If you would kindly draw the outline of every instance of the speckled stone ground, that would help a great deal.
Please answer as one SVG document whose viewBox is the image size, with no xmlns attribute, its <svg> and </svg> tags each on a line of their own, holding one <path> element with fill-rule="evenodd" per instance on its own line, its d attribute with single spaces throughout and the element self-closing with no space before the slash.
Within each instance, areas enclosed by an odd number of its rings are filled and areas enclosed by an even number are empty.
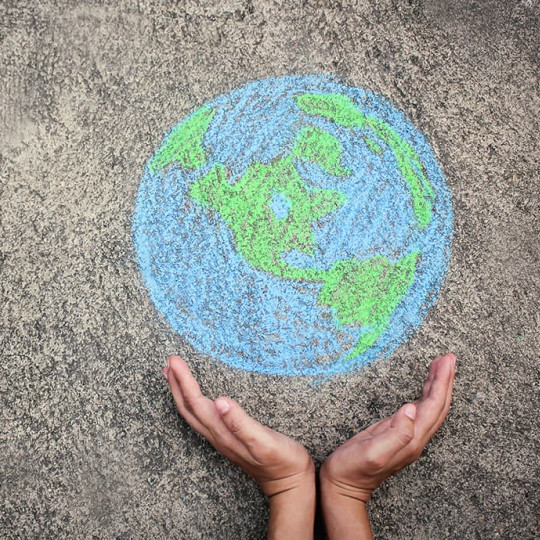
<svg viewBox="0 0 540 540">
<path fill-rule="evenodd" d="M 160 371 L 167 353 L 185 354 L 207 395 L 231 394 L 261 421 L 303 442 L 318 462 L 353 433 L 418 395 L 430 358 L 452 349 L 460 358 L 451 415 L 418 462 L 378 490 L 370 508 L 377 539 L 531 539 L 539 537 L 539 349 L 540 9 L 538 1 L 259 1 L 25 1 L 0 2 L 0 538 L 110 538 L 247 539 L 264 537 L 267 515 L 266 502 L 254 483 L 218 455 L 177 416 Z M 138 272 L 131 239 L 131 220 L 137 188 L 144 164 L 169 128 L 204 101 L 256 78 L 299 73 L 338 73 L 351 84 L 375 91 L 395 104 L 426 134 L 446 175 L 454 203 L 455 230 L 451 263 L 442 293 L 421 328 L 392 358 L 376 362 L 365 370 L 315 385 L 307 379 L 270 377 L 235 371 L 190 349 L 154 309 Z"/>
</svg>

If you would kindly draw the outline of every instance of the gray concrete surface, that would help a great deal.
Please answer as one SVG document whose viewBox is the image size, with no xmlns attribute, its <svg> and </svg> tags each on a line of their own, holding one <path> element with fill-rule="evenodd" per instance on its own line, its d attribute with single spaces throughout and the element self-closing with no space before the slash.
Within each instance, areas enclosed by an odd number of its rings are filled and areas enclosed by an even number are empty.
<svg viewBox="0 0 540 540">
<path fill-rule="evenodd" d="M 450 349 L 459 357 L 454 403 L 448 420 L 417 463 L 378 489 L 370 508 L 377 539 L 533 539 L 539 537 L 539 257 L 540 7 L 538 1 L 260 1 L 18 1 L 0 0 L 0 538 L 235 539 L 264 538 L 267 515 L 266 503 L 255 484 L 217 454 L 177 416 L 160 371 L 167 353 L 184 354 L 208 396 L 232 395 L 261 421 L 303 442 L 318 463 L 341 442 L 418 394 L 431 358 Z M 450 269 L 439 300 L 415 335 L 388 360 L 379 361 L 364 370 L 317 385 L 303 378 L 266 377 L 232 370 L 190 349 L 154 309 L 138 273 L 131 238 L 131 220 L 136 192 L 144 164 L 169 128 L 202 102 L 256 78 L 299 73 L 336 73 L 391 100 L 426 134 L 446 175 L 454 201 L 455 231 Z"/>
</svg>

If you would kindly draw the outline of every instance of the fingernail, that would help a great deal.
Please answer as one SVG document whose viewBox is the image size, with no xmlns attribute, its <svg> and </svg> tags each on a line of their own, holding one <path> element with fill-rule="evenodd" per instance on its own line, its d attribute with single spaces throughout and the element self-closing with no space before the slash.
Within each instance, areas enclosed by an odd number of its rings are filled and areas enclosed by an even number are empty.
<svg viewBox="0 0 540 540">
<path fill-rule="evenodd" d="M 170 364 L 171 356 L 168 356 L 166 360 L 167 360 L 167 367 L 170 368 Z"/>
<path fill-rule="evenodd" d="M 229 410 L 230 406 L 228 402 L 226 400 L 222 399 L 218 399 L 215 403 L 217 409 L 219 413 L 223 415 L 224 414 Z"/>
<path fill-rule="evenodd" d="M 416 416 L 416 406 L 412 404 L 410 404 L 406 406 L 404 410 L 405 415 L 412 420 L 414 420 Z"/>
<path fill-rule="evenodd" d="M 163 368 L 162 369 L 162 373 L 165 379 L 168 381 L 168 369 L 169 368 L 165 367 Z"/>
</svg>

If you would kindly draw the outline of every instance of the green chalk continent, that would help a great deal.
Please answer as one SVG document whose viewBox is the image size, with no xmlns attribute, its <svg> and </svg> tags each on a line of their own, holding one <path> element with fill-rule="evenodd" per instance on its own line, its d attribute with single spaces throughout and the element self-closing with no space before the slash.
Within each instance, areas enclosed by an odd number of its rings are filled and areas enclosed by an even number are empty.
<svg viewBox="0 0 540 540">
<path fill-rule="evenodd" d="M 420 252 L 416 251 L 406 256 L 394 264 L 381 255 L 362 261 L 353 258 L 339 261 L 332 266 L 319 294 L 318 301 L 321 305 L 328 305 L 334 308 L 339 323 L 344 326 L 365 326 L 371 329 L 367 332 L 362 334 L 352 351 L 348 354 L 347 359 L 353 358 L 371 347 L 388 327 L 390 316 L 410 287 L 414 279 L 415 271 Z"/>
<path fill-rule="evenodd" d="M 419 229 L 423 230 L 431 221 L 432 202 L 434 198 L 433 189 L 423 170 L 422 162 L 412 147 L 387 123 L 373 116 L 365 114 L 359 110 L 349 97 L 341 94 L 304 94 L 294 97 L 297 104 L 306 114 L 321 116 L 329 119 L 340 125 L 351 128 L 357 127 L 368 128 L 380 139 L 388 144 L 393 151 L 400 170 L 408 185 L 412 196 L 412 204 Z M 367 142 L 371 149 L 375 150 L 371 143 Z"/>
<path fill-rule="evenodd" d="M 312 226 L 313 221 L 323 217 L 341 206 L 346 198 L 340 191 L 316 189 L 308 190 L 295 167 L 292 155 L 267 165 L 260 163 L 251 164 L 244 175 L 233 185 L 228 184 L 226 169 L 218 163 L 203 177 L 194 183 L 190 189 L 190 195 L 199 202 L 207 204 L 218 211 L 233 233 L 237 251 L 242 254 L 247 263 L 256 268 L 286 279 L 312 281 L 321 281 L 324 274 L 323 270 L 296 268 L 286 263 L 282 258 L 282 252 L 297 250 L 307 255 L 312 255 L 315 241 Z M 292 203 L 289 215 L 284 219 L 276 219 L 270 206 L 270 202 L 275 191 L 283 195 Z"/>
<path fill-rule="evenodd" d="M 190 169 L 197 169 L 205 163 L 206 159 L 206 155 L 202 143 L 203 138 L 215 113 L 215 109 L 211 109 L 206 107 L 201 107 L 189 118 L 174 128 L 163 144 L 159 149 L 150 163 L 149 168 L 152 173 L 162 170 L 174 162 L 178 162 L 183 167 Z"/>
<path fill-rule="evenodd" d="M 369 149 L 378 155 L 382 155 L 384 151 L 383 150 L 374 140 L 366 136 L 365 138 L 364 136 L 364 140 Z"/>
<path fill-rule="evenodd" d="M 361 262 L 354 258 L 336 262 L 329 270 L 295 267 L 283 261 L 282 254 L 294 250 L 313 256 L 315 240 L 312 228 L 313 223 L 341 207 L 345 201 L 345 195 L 337 190 L 308 188 L 296 168 L 295 160 L 311 161 L 330 174 L 349 177 L 351 171 L 341 165 L 342 149 L 340 141 L 327 132 L 314 127 L 306 127 L 298 134 L 292 152 L 267 164 L 256 162 L 250 165 L 242 177 L 231 186 L 228 181 L 226 168 L 220 164 L 214 165 L 210 171 L 190 186 L 189 193 L 195 200 L 216 210 L 231 229 L 237 250 L 251 266 L 284 279 L 323 284 L 317 300 L 318 305 L 334 308 L 338 324 L 345 326 L 367 326 L 369 331 L 363 333 L 347 358 L 353 358 L 371 347 L 388 326 L 390 316 L 412 283 L 419 252 L 411 253 L 395 263 L 380 255 Z M 277 191 L 291 203 L 287 218 L 276 219 L 269 204 Z"/>
<path fill-rule="evenodd" d="M 293 151 L 293 156 L 299 159 L 304 159 L 316 163 L 327 173 L 338 176 L 348 176 L 352 173 L 349 168 L 341 166 L 342 152 L 341 144 L 338 139 L 324 131 L 315 127 L 305 127 L 300 133 Z"/>
</svg>

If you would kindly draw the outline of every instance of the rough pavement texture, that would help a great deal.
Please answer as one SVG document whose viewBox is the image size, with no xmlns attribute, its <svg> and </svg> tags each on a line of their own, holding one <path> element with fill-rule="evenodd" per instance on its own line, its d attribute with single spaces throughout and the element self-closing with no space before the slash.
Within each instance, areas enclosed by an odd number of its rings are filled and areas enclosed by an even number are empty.
<svg viewBox="0 0 540 540">
<path fill-rule="evenodd" d="M 167 353 L 184 354 L 208 396 L 231 395 L 264 423 L 303 442 L 318 462 L 357 430 L 390 413 L 419 393 L 430 359 L 451 349 L 460 358 L 451 416 L 417 463 L 378 489 L 370 508 L 377 539 L 537 539 L 539 523 L 539 258 L 540 5 L 536 0 L 520 1 L 258 1 L 17 1 L 1 0 L 0 5 L 0 399 L 0 538 L 115 538 L 244 539 L 265 537 L 267 504 L 254 483 L 219 455 L 178 417 L 160 371 Z M 155 310 L 138 274 L 131 238 L 131 218 L 143 165 L 168 129 L 204 101 L 256 78 L 299 73 L 337 73 L 352 85 L 374 90 L 402 110 L 426 134 L 446 175 L 454 201 L 455 231 L 450 269 L 438 302 L 416 334 L 389 359 L 377 361 L 365 370 L 315 385 L 310 379 L 269 377 L 232 370 L 190 349 Z"/>
</svg>

